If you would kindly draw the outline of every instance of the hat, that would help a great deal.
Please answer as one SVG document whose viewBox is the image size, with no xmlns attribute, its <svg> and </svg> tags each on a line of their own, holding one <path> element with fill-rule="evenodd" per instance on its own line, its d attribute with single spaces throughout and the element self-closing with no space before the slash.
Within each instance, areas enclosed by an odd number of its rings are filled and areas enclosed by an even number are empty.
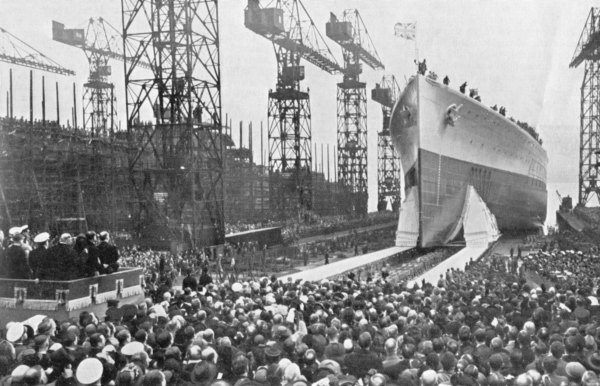
<svg viewBox="0 0 600 386">
<path fill-rule="evenodd" d="M 238 293 L 242 291 L 243 287 L 241 283 L 239 283 L 235 282 L 237 283 L 233 283 L 231 287 L 232 291 Z"/>
<path fill-rule="evenodd" d="M 144 350 L 144 346 L 141 342 L 135 341 L 126 344 L 121 350 L 122 355 L 131 356 L 137 353 L 145 351 Z"/>
<path fill-rule="evenodd" d="M 36 243 L 44 243 L 49 240 L 50 236 L 51 235 L 47 232 L 42 232 L 35 236 L 33 240 Z"/>
<path fill-rule="evenodd" d="M 579 381 L 583 375 L 583 374 L 586 370 L 584 366 L 581 363 L 577 362 L 568 362 L 565 368 L 565 372 L 568 377 L 574 380 Z"/>
<path fill-rule="evenodd" d="M 342 375 L 338 377 L 337 377 L 339 382 L 339 386 L 353 386 L 355 385 L 357 381 L 355 377 L 351 375 Z"/>
<path fill-rule="evenodd" d="M 265 355 L 272 358 L 278 357 L 281 355 L 281 351 L 275 347 L 274 346 L 270 346 L 265 349 Z"/>
<path fill-rule="evenodd" d="M 50 353 L 49 357 L 53 364 L 58 365 L 65 365 L 74 363 L 75 360 L 74 357 L 69 354 L 64 348 L 61 348 L 51 353 Z"/>
<path fill-rule="evenodd" d="M 421 377 L 422 385 L 424 386 L 433 385 L 437 384 L 437 375 L 436 371 L 432 370 L 427 370 L 422 373 Z"/>
<path fill-rule="evenodd" d="M 254 376 L 254 382 L 259 384 L 262 385 L 267 385 L 269 384 L 268 379 L 267 369 L 264 367 L 260 367 L 255 371 Z"/>
<path fill-rule="evenodd" d="M 59 239 L 59 244 L 70 244 L 72 240 L 72 236 L 68 233 L 62 233 Z"/>
<path fill-rule="evenodd" d="M 589 367 L 590 368 L 595 371 L 600 371 L 600 355 L 598 352 L 594 352 L 588 359 L 587 357 L 587 363 Z"/>
<path fill-rule="evenodd" d="M 19 353 L 17 357 L 17 361 L 19 362 L 23 362 L 23 358 L 27 357 L 28 356 L 32 356 L 36 355 L 36 351 L 35 350 L 31 348 L 27 348 Z"/>
<path fill-rule="evenodd" d="M 8 328 L 6 335 L 6 338 L 9 342 L 13 343 L 19 340 L 23 335 L 25 331 L 24 325 L 22 323 L 18 322 L 14 322 L 13 324 L 12 322 Z"/>
<path fill-rule="evenodd" d="M 218 371 L 216 366 L 214 363 L 207 361 L 197 362 L 191 373 L 191 381 L 196 384 L 207 384 L 215 379 L 216 379 Z"/>
<path fill-rule="evenodd" d="M 326 359 L 319 363 L 318 369 L 326 369 L 330 371 L 335 375 L 337 376 L 342 374 L 341 369 L 339 363 L 331 359 Z"/>
<path fill-rule="evenodd" d="M 103 372 L 103 366 L 99 359 L 93 358 L 86 358 L 81 362 L 77 368 L 76 373 L 76 379 L 82 384 L 92 384 L 100 380 L 102 376 Z"/>
<path fill-rule="evenodd" d="M 28 229 L 28 225 L 24 225 L 19 227 L 20 226 L 10 228 L 8 232 L 9 236 L 12 237 L 23 232 L 24 230 Z"/>
<path fill-rule="evenodd" d="M 25 374 L 30 368 L 31 367 L 21 364 L 14 369 L 11 374 L 12 381 L 21 381 L 23 378 Z"/>
</svg>

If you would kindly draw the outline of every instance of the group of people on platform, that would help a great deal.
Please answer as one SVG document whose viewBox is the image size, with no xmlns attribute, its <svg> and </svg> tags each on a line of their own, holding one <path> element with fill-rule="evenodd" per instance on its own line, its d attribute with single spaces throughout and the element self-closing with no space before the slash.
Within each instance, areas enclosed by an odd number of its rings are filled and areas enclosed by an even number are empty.
<svg viewBox="0 0 600 386">
<path fill-rule="evenodd" d="M 85 234 L 81 234 L 75 237 L 68 233 L 63 233 L 52 244 L 49 232 L 41 232 L 31 239 L 28 226 L 10 228 L 7 240 L 4 240 L 4 232 L 0 233 L 0 275 L 5 278 L 18 279 L 63 280 L 70 280 L 92 276 L 112 273 L 117 271 L 119 267 L 119 252 L 116 246 L 110 242 L 110 235 L 105 230 L 98 235 L 93 231 L 89 231 Z"/>
</svg>

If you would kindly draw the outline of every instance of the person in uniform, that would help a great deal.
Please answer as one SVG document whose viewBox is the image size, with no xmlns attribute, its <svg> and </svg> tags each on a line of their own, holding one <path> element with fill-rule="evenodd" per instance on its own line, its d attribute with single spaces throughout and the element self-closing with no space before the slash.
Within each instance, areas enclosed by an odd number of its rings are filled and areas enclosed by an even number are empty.
<svg viewBox="0 0 600 386">
<path fill-rule="evenodd" d="M 100 242 L 98 246 L 99 253 L 101 262 L 107 270 L 106 274 L 107 273 L 112 273 L 118 271 L 119 267 L 119 253 L 117 247 L 110 243 L 110 236 L 108 232 L 102 231 L 99 236 L 100 238 Z"/>
<path fill-rule="evenodd" d="M 89 261 L 94 263 L 96 265 L 96 269 L 100 274 L 104 274 L 105 272 L 100 259 L 100 253 L 97 246 L 97 237 L 96 232 L 92 231 L 88 231 L 86 234 L 87 242 L 87 247 L 89 255 Z"/>
<path fill-rule="evenodd" d="M 103 267 L 99 260 L 98 256 L 95 257 L 95 261 L 92 257 L 89 250 L 89 245 L 88 240 L 86 235 L 80 234 L 82 235 L 77 236 L 75 240 L 74 250 L 77 254 L 79 277 L 89 277 L 97 275 L 102 271 Z"/>
<path fill-rule="evenodd" d="M 5 238 L 4 233 L 1 229 L 0 231 L 0 267 L 5 269 L 6 266 L 5 261 L 5 256 L 4 252 L 5 252 L 4 244 Z"/>
<path fill-rule="evenodd" d="M 24 237 L 20 232 L 12 237 L 11 243 L 7 249 L 5 254 L 6 256 L 6 267 L 7 277 L 13 279 L 30 279 L 31 271 L 28 261 L 26 252 L 23 246 Z"/>
<path fill-rule="evenodd" d="M 49 245 L 50 234 L 47 232 L 43 232 L 36 235 L 33 240 L 35 244 L 34 249 L 30 252 L 29 257 L 29 264 L 32 271 L 32 278 L 39 278 L 39 274 L 40 268 L 43 264 L 43 263 L 47 258 L 47 252 Z"/>
<path fill-rule="evenodd" d="M 73 239 L 69 233 L 64 233 L 60 236 L 58 244 L 48 249 L 47 253 L 48 259 L 47 257 L 41 266 L 39 273 L 40 279 L 49 280 L 71 280 L 79 277 L 78 254 L 72 249 Z"/>
<path fill-rule="evenodd" d="M 196 278 L 193 275 L 192 277 L 193 271 L 191 268 L 187 268 L 187 274 L 185 278 L 183 280 L 182 286 L 185 290 L 185 288 L 190 288 L 192 292 L 193 291 L 197 291 L 198 286 L 198 282 Z"/>
</svg>

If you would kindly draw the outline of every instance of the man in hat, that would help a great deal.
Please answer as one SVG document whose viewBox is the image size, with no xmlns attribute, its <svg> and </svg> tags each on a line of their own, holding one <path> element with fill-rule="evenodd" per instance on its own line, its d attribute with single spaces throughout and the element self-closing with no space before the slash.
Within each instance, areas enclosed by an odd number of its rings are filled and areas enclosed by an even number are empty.
<svg viewBox="0 0 600 386">
<path fill-rule="evenodd" d="M 40 267 L 39 278 L 45 280 L 69 280 L 77 278 L 79 273 L 78 266 L 78 258 L 77 254 L 72 247 L 72 236 L 68 233 L 63 233 L 59 239 L 59 243 L 47 250 L 47 256 L 48 256 Z"/>
<path fill-rule="evenodd" d="M 31 269 L 28 261 L 27 254 L 23 246 L 24 236 L 20 233 L 13 235 L 11 243 L 7 249 L 5 254 L 6 270 L 7 277 L 14 279 L 29 279 L 31 275 Z"/>
<path fill-rule="evenodd" d="M 4 249 L 5 251 L 4 244 L 4 239 L 5 241 L 4 233 L 1 229 L 0 232 L 0 267 L 5 267 L 4 260 Z"/>
<path fill-rule="evenodd" d="M 87 242 L 88 258 L 88 262 L 93 266 L 94 270 L 99 272 L 101 274 L 105 273 L 101 261 L 100 256 L 100 252 L 97 246 L 97 236 L 95 231 L 89 231 L 85 234 Z"/>
<path fill-rule="evenodd" d="M 371 351 L 372 340 L 371 333 L 364 331 L 359 336 L 358 343 L 360 348 L 345 357 L 344 364 L 350 374 L 360 379 L 366 375 L 370 369 L 375 369 L 380 372 L 383 368 L 382 361 L 377 354 Z"/>
<path fill-rule="evenodd" d="M 208 268 L 207 266 L 203 266 L 202 269 L 202 273 L 199 280 L 198 284 L 201 286 L 206 286 L 212 283 L 212 278 L 208 272 Z"/>
<path fill-rule="evenodd" d="M 34 237 L 35 248 L 30 252 L 29 257 L 29 261 L 30 267 L 32 271 L 32 278 L 39 278 L 39 273 L 40 267 L 47 257 L 46 255 L 49 245 L 49 240 L 50 236 L 48 232 L 42 232 Z"/>
<path fill-rule="evenodd" d="M 112 273 L 118 271 L 119 267 L 119 254 L 118 250 L 116 246 L 110 243 L 110 234 L 106 231 L 102 231 L 99 236 L 100 240 L 98 247 L 101 262 L 107 269 L 107 273 Z"/>
<path fill-rule="evenodd" d="M 76 378 L 78 382 L 82 385 L 99 385 L 102 377 L 103 371 L 103 366 L 101 362 L 96 358 L 85 358 L 78 366 L 76 372 Z"/>
<path fill-rule="evenodd" d="M 198 286 L 198 282 L 196 278 L 192 275 L 193 271 L 192 268 L 187 268 L 187 274 L 185 278 L 183 280 L 182 286 L 185 290 L 185 288 L 190 288 L 192 292 L 193 291 L 197 291 Z"/>
</svg>

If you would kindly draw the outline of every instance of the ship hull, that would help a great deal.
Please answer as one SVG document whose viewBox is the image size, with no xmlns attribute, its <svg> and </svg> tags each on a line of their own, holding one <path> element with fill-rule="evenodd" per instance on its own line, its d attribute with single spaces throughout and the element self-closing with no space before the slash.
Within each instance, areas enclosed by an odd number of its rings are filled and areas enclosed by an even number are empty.
<svg viewBox="0 0 600 386">
<path fill-rule="evenodd" d="M 445 245 L 457 238 L 460 233 L 468 186 L 472 186 L 495 217 L 500 230 L 506 232 L 530 230 L 541 227 L 545 220 L 547 195 L 546 184 L 547 154 L 531 136 L 508 120 L 480 103 L 433 81 L 418 76 L 408 84 L 392 113 L 391 128 L 393 141 L 399 150 L 404 172 L 406 197 L 412 191 L 417 196 L 418 234 L 419 245 L 426 247 Z M 449 106 L 458 107 L 458 113 L 453 115 L 456 119 L 450 122 L 448 112 Z"/>
</svg>

